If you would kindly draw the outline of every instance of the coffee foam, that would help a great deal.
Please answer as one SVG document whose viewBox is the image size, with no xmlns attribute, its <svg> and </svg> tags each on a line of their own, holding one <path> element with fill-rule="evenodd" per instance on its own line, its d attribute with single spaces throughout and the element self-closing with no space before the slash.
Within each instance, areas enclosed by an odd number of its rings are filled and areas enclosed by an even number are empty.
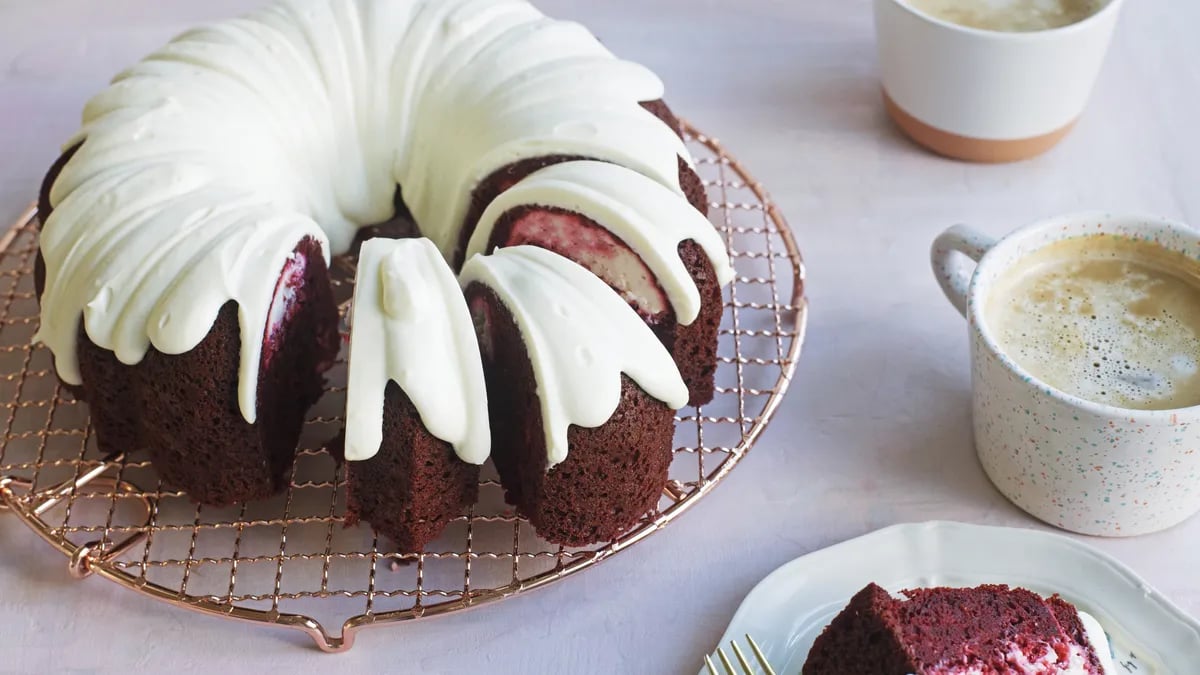
<svg viewBox="0 0 1200 675">
<path fill-rule="evenodd" d="M 1105 4 L 1100 0 L 982 0 L 909 0 L 909 4 L 918 10 L 946 21 L 978 29 L 1011 32 L 1028 32 L 1058 28 L 1079 22 L 1098 12 Z"/>
<path fill-rule="evenodd" d="M 1029 256 L 994 286 L 986 306 L 986 321 L 1005 352 L 1037 378 L 1061 390 L 1089 400 L 1125 408 L 1148 409 L 1172 409 L 1200 404 L 1200 275 L 1195 262 L 1151 243 L 1100 235 L 1055 243 Z"/>
</svg>

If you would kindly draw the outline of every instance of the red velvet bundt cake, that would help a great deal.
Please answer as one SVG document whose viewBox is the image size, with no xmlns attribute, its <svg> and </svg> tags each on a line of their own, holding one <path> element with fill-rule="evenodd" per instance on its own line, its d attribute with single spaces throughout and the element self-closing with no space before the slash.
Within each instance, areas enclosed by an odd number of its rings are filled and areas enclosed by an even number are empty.
<svg viewBox="0 0 1200 675">
<path fill-rule="evenodd" d="M 364 520 L 407 552 L 420 550 L 477 499 L 479 467 L 489 456 L 490 442 L 486 387 L 475 330 L 458 282 L 434 245 L 426 239 L 391 240 L 373 239 L 363 245 L 359 255 L 351 330 L 344 456 L 347 462 L 349 521 Z"/>
<path fill-rule="evenodd" d="M 544 539 L 566 545 L 582 545 L 615 537 L 631 527 L 656 504 L 666 480 L 672 452 L 674 410 L 686 404 L 688 392 L 668 352 L 620 296 L 580 265 L 549 250 L 519 245 L 469 259 L 460 276 L 478 331 L 486 376 L 493 437 L 492 456 L 508 499 Z"/>
<path fill-rule="evenodd" d="M 37 269 L 41 324 L 36 338 L 51 349 L 60 380 L 89 404 L 100 447 L 107 454 L 147 448 L 163 480 L 207 504 L 225 504 L 269 495 L 283 486 L 307 408 L 317 399 L 339 344 L 327 266 L 400 210 L 411 215 L 422 237 L 422 270 L 431 249 L 458 266 L 485 212 L 486 232 L 477 235 L 480 250 L 529 243 L 578 259 L 605 281 L 587 274 L 587 303 L 618 303 L 649 334 L 690 388 L 690 397 L 647 388 L 632 372 L 615 381 L 623 391 L 607 417 L 570 430 L 573 460 L 550 459 L 549 488 L 533 486 L 546 461 L 507 469 L 506 489 L 532 515 L 569 498 L 570 472 L 621 446 L 637 450 L 614 476 L 643 471 L 628 485 L 612 477 L 612 491 L 592 484 L 558 520 L 535 516 L 552 538 L 577 542 L 610 536 L 650 507 L 666 476 L 674 407 L 711 399 L 721 287 L 732 275 L 720 240 L 702 216 L 707 202 L 657 77 L 645 68 L 616 58 L 579 24 L 548 19 L 524 0 L 278 0 L 253 14 L 189 31 L 116 77 L 85 109 L 82 127 L 46 178 L 41 199 L 42 232 Z M 426 383 L 407 379 L 380 364 L 361 392 L 352 381 L 348 419 L 370 422 L 347 431 L 353 512 L 406 548 L 419 548 L 472 499 L 481 442 L 429 422 Z M 520 347 L 519 316 L 488 288 L 499 330 L 484 331 L 515 363 L 488 362 L 490 374 L 521 367 L 540 373 L 539 353 Z M 541 428 L 535 417 L 493 424 L 492 434 L 514 443 L 510 428 Z M 599 525 L 584 511 L 612 501 L 621 512 Z M 405 269 L 398 293 L 421 286 Z M 352 371 L 372 362 L 379 352 L 352 358 Z M 490 207 L 510 190 L 526 195 Z M 473 415 L 467 427 L 489 424 Z M 533 260 L 526 252 L 505 259 Z"/>
<path fill-rule="evenodd" d="M 872 583 L 858 593 L 817 639 L 802 670 L 804 675 L 1114 675 L 1106 636 L 1096 621 L 1057 596 L 1046 600 L 1031 591 L 987 584 L 976 588 L 932 588 L 904 591 L 904 599 L 896 599 L 880 587 Z"/>
</svg>

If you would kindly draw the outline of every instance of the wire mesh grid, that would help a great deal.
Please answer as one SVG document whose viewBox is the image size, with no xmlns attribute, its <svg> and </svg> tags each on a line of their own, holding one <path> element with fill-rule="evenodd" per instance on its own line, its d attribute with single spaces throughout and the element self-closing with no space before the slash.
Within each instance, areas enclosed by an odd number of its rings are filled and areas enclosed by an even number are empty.
<svg viewBox="0 0 1200 675">
<path fill-rule="evenodd" d="M 753 446 L 788 388 L 803 339 L 806 316 L 801 258 L 789 228 L 762 188 L 716 141 L 688 127 L 688 141 L 710 195 L 712 220 L 725 239 L 738 276 L 725 293 L 725 313 L 720 331 L 716 397 L 711 404 L 678 412 L 675 458 L 659 505 L 633 530 L 614 541 L 583 548 L 565 548 L 545 542 L 505 504 L 495 472 L 488 464 L 482 475 L 479 501 L 421 554 L 399 554 L 364 526 L 344 528 L 344 471 L 323 447 L 341 428 L 345 394 L 345 353 L 329 376 L 330 388 L 309 415 L 287 490 L 273 499 L 226 508 L 201 507 L 159 480 L 144 453 L 136 451 L 105 461 L 98 453 L 85 406 L 61 389 L 47 349 L 30 345 L 39 320 L 32 271 L 37 245 L 36 213 L 30 211 L 0 243 L 0 481 L 0 512 L 10 510 L 68 559 L 68 570 L 78 578 L 96 574 L 161 600 L 220 616 L 288 627 L 306 632 L 323 651 L 349 650 L 359 628 L 442 614 L 476 606 L 546 585 L 603 560 L 654 533 L 710 491 Z M 325 629 L 340 624 L 340 634 Z"/>
</svg>

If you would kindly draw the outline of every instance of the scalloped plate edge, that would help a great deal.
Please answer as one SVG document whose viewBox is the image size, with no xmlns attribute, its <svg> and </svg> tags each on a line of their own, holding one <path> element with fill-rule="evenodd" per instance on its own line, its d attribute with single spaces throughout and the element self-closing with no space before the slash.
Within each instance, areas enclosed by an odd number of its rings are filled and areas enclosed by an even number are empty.
<svg viewBox="0 0 1200 675">
<path fill-rule="evenodd" d="M 805 555 L 782 565 L 757 584 L 742 602 L 718 644 L 725 645 L 735 638 L 742 644 L 747 633 L 754 637 L 778 673 L 799 673 L 814 639 L 860 588 L 873 581 L 894 592 L 906 588 L 936 586 L 970 586 L 999 582 L 1027 588 L 1046 595 L 1057 593 L 1097 618 L 1109 635 L 1118 666 L 1138 675 L 1186 673 L 1200 662 L 1200 623 L 1159 593 L 1125 564 L 1085 543 L 1054 533 L 1027 529 L 987 526 L 945 521 L 932 521 L 891 526 Z"/>
</svg>

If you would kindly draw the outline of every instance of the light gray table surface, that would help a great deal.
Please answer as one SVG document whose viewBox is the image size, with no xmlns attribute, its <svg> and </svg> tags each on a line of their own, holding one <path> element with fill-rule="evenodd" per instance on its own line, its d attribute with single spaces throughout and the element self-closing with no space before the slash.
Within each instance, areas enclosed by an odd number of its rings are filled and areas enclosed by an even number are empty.
<svg viewBox="0 0 1200 675">
<path fill-rule="evenodd" d="M 364 632 L 353 650 L 337 657 L 320 654 L 301 636 L 204 617 L 156 603 L 99 579 L 72 581 L 62 559 L 13 518 L 0 514 L 0 672 L 46 672 L 138 669 L 150 672 L 314 672 L 693 673 L 746 593 L 773 568 L 800 555 L 893 523 L 937 519 L 1044 528 L 1005 501 L 989 484 L 972 452 L 967 347 L 964 323 L 942 297 L 927 267 L 928 243 L 946 225 L 965 221 L 997 234 L 1043 216 L 1083 209 L 1145 212 L 1200 224 L 1200 47 L 1200 4 L 1173 0 L 1130 0 L 1089 111 L 1066 142 L 1044 158 L 1006 166 L 965 165 L 927 155 L 898 136 L 881 112 L 869 1 L 865 0 L 612 0 L 542 0 L 548 14 L 585 21 L 617 53 L 646 63 L 663 75 L 674 108 L 725 144 L 767 186 L 794 228 L 809 267 L 810 333 L 792 390 L 760 444 L 713 494 L 666 530 L 600 566 L 543 590 L 468 613 Z M 11 222 L 32 200 L 41 176 L 77 123 L 82 105 L 112 74 L 189 25 L 251 7 L 256 0 L 0 0 L 0 221 Z M 1134 569 L 1190 613 L 1200 613 L 1200 519 L 1160 534 L 1127 540 L 1088 540 Z"/>
</svg>

